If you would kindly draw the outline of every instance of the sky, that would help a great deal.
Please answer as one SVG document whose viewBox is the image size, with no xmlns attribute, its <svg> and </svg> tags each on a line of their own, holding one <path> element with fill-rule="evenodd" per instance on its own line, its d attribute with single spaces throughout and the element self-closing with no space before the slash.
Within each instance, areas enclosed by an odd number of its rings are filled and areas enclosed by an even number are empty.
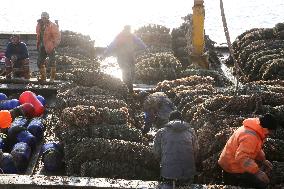
<svg viewBox="0 0 284 189">
<path fill-rule="evenodd" d="M 182 17 L 192 12 L 193 0 L 79 0 L 44 0 L 11 0 L 7 1 L 1 1 L 0 22 L 1 23 L 0 32 L 17 32 L 35 33 L 36 20 L 40 17 L 41 12 L 45 11 L 49 12 L 51 21 L 58 20 L 61 30 L 69 30 L 82 33 L 90 36 L 95 42 L 95 46 L 104 46 L 111 42 L 117 33 L 127 24 L 132 25 L 134 30 L 149 23 L 156 24 L 160 24 L 170 28 L 178 27 L 182 22 Z M 255 27 L 272 27 L 278 22 L 283 22 L 284 14 L 284 0 L 223 0 L 224 4 L 227 21 L 232 40 L 245 31 Z M 220 13 L 219 4 L 219 0 L 204 0 L 206 12 L 205 29 L 210 38 L 219 43 L 225 42 Z"/>
</svg>

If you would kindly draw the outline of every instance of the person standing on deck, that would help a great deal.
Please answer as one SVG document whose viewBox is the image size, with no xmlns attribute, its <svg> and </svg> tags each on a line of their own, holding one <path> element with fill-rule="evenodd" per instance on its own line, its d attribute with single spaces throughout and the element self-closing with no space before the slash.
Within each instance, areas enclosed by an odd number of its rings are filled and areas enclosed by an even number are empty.
<svg viewBox="0 0 284 189">
<path fill-rule="evenodd" d="M 5 62 L 6 76 L 7 80 L 12 78 L 12 74 L 13 72 L 13 77 L 23 77 L 26 79 L 30 79 L 29 59 L 29 55 L 27 47 L 25 43 L 20 41 L 20 36 L 18 35 L 13 35 L 10 37 L 10 41 L 7 46 L 5 53 Z"/>
<path fill-rule="evenodd" d="M 133 82 L 135 78 L 135 52 L 139 50 L 143 50 L 146 49 L 146 46 L 142 40 L 135 35 L 131 33 L 131 27 L 128 25 L 126 25 L 123 30 L 119 33 L 103 53 L 103 58 L 113 53 L 117 56 L 117 61 L 122 72 L 122 78 L 123 82 L 127 85 L 129 92 L 129 93 L 133 93 Z"/>
<path fill-rule="evenodd" d="M 46 58 L 49 57 L 49 64 L 51 69 L 50 76 L 50 82 L 54 81 L 56 73 L 55 51 L 55 49 L 59 44 L 61 39 L 61 35 L 59 30 L 59 26 L 49 20 L 49 14 L 46 12 L 42 12 L 41 17 L 41 19 L 37 20 L 36 32 L 37 36 L 37 44 L 38 56 L 37 63 L 40 73 L 40 77 L 39 81 L 46 81 Z"/>
</svg>

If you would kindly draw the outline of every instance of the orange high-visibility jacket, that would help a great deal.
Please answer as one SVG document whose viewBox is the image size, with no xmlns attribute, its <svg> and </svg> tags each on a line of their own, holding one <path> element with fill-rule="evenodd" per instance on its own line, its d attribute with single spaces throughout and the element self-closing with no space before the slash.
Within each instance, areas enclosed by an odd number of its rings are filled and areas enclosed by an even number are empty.
<svg viewBox="0 0 284 189">
<path fill-rule="evenodd" d="M 61 34 L 57 25 L 49 21 L 49 23 L 47 24 L 44 32 L 43 41 L 46 52 L 48 54 L 52 52 L 54 48 L 56 48 L 59 44 L 61 40 Z M 39 48 L 40 44 L 40 37 L 41 25 L 38 21 L 37 27 L 36 25 L 37 41 L 37 48 Z"/>
<path fill-rule="evenodd" d="M 264 161 L 265 159 L 265 155 L 262 149 L 263 144 L 265 138 L 269 131 L 265 128 L 261 127 L 260 122 L 258 118 L 249 118 L 243 121 L 243 126 L 237 129 L 227 142 L 222 152 L 218 161 L 219 165 L 227 172 L 232 173 L 242 173 L 246 172 L 254 174 L 260 170 L 255 160 Z"/>
</svg>

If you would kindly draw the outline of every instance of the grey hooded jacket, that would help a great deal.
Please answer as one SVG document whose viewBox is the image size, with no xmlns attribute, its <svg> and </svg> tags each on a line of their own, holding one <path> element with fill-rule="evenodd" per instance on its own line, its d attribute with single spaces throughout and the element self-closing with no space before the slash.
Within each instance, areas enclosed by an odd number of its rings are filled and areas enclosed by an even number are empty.
<svg viewBox="0 0 284 189">
<path fill-rule="evenodd" d="M 168 179 L 180 179 L 184 180 L 193 179 L 196 172 L 195 161 L 198 149 L 198 144 L 196 136 L 194 130 L 190 128 L 188 123 L 178 120 L 174 120 L 166 124 L 164 128 L 161 129 L 160 128 L 155 137 L 154 144 L 154 153 L 157 158 L 159 158 L 161 166 L 161 177 Z"/>
</svg>

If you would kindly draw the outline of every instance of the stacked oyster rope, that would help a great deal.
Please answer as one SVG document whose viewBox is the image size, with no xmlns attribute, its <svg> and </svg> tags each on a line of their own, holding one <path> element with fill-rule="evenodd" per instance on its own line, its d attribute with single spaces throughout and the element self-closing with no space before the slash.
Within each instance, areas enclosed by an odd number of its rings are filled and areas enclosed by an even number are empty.
<svg viewBox="0 0 284 189">
<path fill-rule="evenodd" d="M 278 23 L 272 28 L 255 28 L 247 31 L 242 34 L 236 38 L 232 45 L 234 52 L 234 56 L 240 66 L 241 70 L 241 78 L 243 82 L 262 80 L 272 80 L 279 79 L 283 80 L 284 76 L 283 68 L 284 64 L 284 23 Z M 229 57 L 226 61 L 227 65 L 232 65 L 232 57 Z"/>
<path fill-rule="evenodd" d="M 136 59 L 136 78 L 139 82 L 146 83 L 150 84 L 165 80 L 166 79 L 176 79 L 178 76 L 181 68 L 181 64 L 177 58 L 173 55 L 172 48 L 172 44 L 171 40 L 170 29 L 160 25 L 148 25 L 142 27 L 135 31 L 136 35 L 144 41 L 148 48 L 148 52 L 138 55 Z"/>
</svg>

